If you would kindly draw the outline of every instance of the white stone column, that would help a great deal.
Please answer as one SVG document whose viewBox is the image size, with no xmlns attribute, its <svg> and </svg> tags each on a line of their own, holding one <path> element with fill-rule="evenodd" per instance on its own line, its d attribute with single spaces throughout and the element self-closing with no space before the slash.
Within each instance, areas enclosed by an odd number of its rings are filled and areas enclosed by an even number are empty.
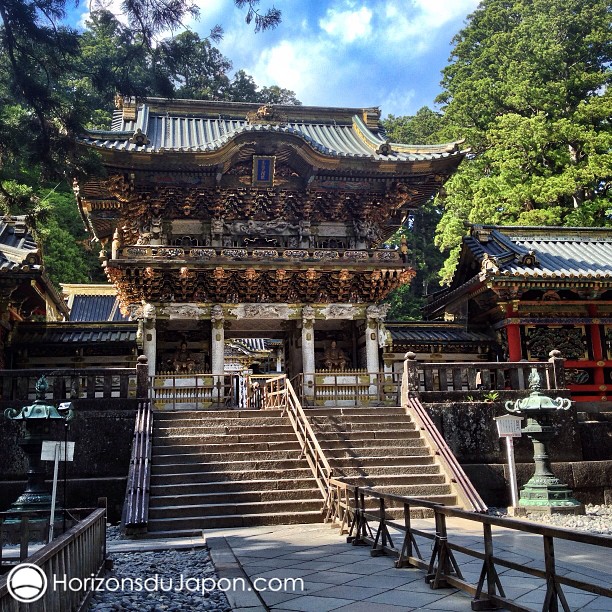
<svg viewBox="0 0 612 612">
<path fill-rule="evenodd" d="M 224 397 L 224 348 L 225 344 L 224 329 L 224 316 L 222 307 L 219 305 L 214 305 L 211 310 L 212 335 L 211 342 L 211 371 L 213 375 L 213 383 L 216 389 L 213 393 L 213 398 L 219 403 L 223 403 Z"/>
<path fill-rule="evenodd" d="M 145 304 L 143 311 L 143 353 L 147 356 L 149 376 L 153 377 L 156 373 L 156 353 L 157 349 L 156 334 L 156 314 L 155 307 L 150 304 Z"/>
<path fill-rule="evenodd" d="M 379 372 L 379 354 L 378 331 L 378 324 L 376 320 L 368 316 L 366 322 L 365 338 L 366 344 L 366 365 L 368 373 L 375 373 Z"/>
<path fill-rule="evenodd" d="M 282 366 L 283 358 L 282 360 L 283 351 L 283 347 L 278 347 L 276 353 L 276 372 L 281 374 L 282 370 Z"/>
<path fill-rule="evenodd" d="M 311 306 L 307 305 L 302 308 L 302 355 L 304 379 L 304 387 L 303 391 L 305 396 L 314 397 L 315 353 L 314 325 L 315 315 L 315 311 Z"/>
</svg>

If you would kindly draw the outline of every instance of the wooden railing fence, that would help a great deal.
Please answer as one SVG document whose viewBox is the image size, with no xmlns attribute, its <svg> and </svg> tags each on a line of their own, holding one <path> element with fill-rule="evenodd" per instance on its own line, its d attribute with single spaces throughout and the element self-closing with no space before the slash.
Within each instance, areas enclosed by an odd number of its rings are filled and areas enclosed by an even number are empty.
<svg viewBox="0 0 612 612">
<path fill-rule="evenodd" d="M 152 442 L 153 422 L 153 413 L 149 399 L 139 403 L 136 418 L 132 446 L 132 450 L 121 523 L 122 532 L 131 534 L 146 531 L 148 521 Z"/>
<path fill-rule="evenodd" d="M 49 399 L 57 400 L 131 398 L 139 398 L 148 397 L 147 360 L 146 356 L 139 356 L 136 368 L 56 368 L 51 370 L 42 368 L 30 369 L 0 370 L 0 399 L 4 401 L 18 400 L 25 401 L 36 399 L 36 383 L 43 373 L 49 385 Z"/>
<path fill-rule="evenodd" d="M 87 603 L 93 592 L 89 589 L 81 590 L 65 588 L 61 584 L 67 584 L 70 579 L 85 580 L 100 576 L 104 569 L 106 558 L 106 504 L 104 499 L 104 506 L 94 510 L 85 518 L 65 533 L 23 560 L 28 563 L 39 566 L 46 576 L 48 585 L 43 597 L 34 603 L 24 604 L 14 599 L 7 589 L 7 575 L 0 577 L 0 612 L 20 612 L 26 609 L 33 612 L 44 611 L 70 612 L 87 609 Z M 59 580 L 60 588 L 54 588 L 55 580 Z"/>
<path fill-rule="evenodd" d="M 246 409 L 259 409 L 261 408 L 271 410 L 277 409 L 284 410 L 287 403 L 287 392 L 286 377 L 283 373 L 279 375 L 250 375 L 246 378 L 248 387 Z"/>
<path fill-rule="evenodd" d="M 525 611 L 531 610 L 518 604 L 506 596 L 499 567 L 543 579 L 546 588 L 542 612 L 557 612 L 560 605 L 566 612 L 570 610 L 562 587 L 567 586 L 596 595 L 612 597 L 612 589 L 609 585 L 575 578 L 557 570 L 555 559 L 555 539 L 611 549 L 612 537 L 584 533 L 466 511 L 416 498 L 384 493 L 367 487 L 358 487 L 333 478 L 329 480 L 330 492 L 326 508 L 327 518 L 341 527 L 341 533 L 348 533 L 347 541 L 355 545 L 371 546 L 371 556 L 389 554 L 397 557 L 396 567 L 416 567 L 425 571 L 425 580 L 432 588 L 455 587 L 473 595 L 472 610 L 491 609 L 500 606 L 508 610 Z M 504 558 L 495 552 L 495 541 L 492 531 L 493 526 L 541 536 L 543 545 L 543 570 Z M 462 519 L 482 526 L 483 545 L 481 549 L 453 542 L 460 534 L 452 534 L 447 527 L 447 518 Z M 464 577 L 454 552 L 482 561 L 478 582 L 472 585 Z M 412 527 L 410 510 L 426 508 L 434 513 L 435 533 Z M 416 537 L 432 541 L 430 558 L 424 556 Z M 388 518 L 389 505 L 403 509 L 402 517 L 399 521 Z"/>
<path fill-rule="evenodd" d="M 318 406 L 333 405 L 352 406 L 383 405 L 398 406 L 401 378 L 401 373 L 395 372 L 368 372 L 364 370 L 350 370 L 348 371 L 317 371 L 313 373 L 301 374 L 294 378 L 294 386 L 302 404 L 306 406 Z"/>
<path fill-rule="evenodd" d="M 529 375 L 535 370 L 539 373 L 542 389 L 565 389 L 564 360 L 558 350 L 552 350 L 548 361 L 540 362 L 446 362 L 424 363 L 416 361 L 416 354 L 411 352 L 406 354 L 405 363 L 405 390 L 412 395 L 428 393 L 430 398 L 434 399 L 436 394 L 451 397 L 479 391 L 519 391 L 529 389 Z"/>
</svg>

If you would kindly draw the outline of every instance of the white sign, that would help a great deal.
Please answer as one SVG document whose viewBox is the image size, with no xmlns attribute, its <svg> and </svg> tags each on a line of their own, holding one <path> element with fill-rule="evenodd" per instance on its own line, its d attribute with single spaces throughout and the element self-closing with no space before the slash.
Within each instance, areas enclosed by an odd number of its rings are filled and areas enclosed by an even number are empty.
<svg viewBox="0 0 612 612">
<path fill-rule="evenodd" d="M 65 461 L 73 462 L 75 442 L 70 441 L 66 443 L 58 441 L 43 441 L 42 445 L 41 458 L 42 461 L 56 461 L 56 447 L 59 447 L 59 461 Z"/>
<path fill-rule="evenodd" d="M 499 437 L 521 437 L 521 422 L 524 418 L 510 415 L 505 415 L 495 418 Z"/>
</svg>

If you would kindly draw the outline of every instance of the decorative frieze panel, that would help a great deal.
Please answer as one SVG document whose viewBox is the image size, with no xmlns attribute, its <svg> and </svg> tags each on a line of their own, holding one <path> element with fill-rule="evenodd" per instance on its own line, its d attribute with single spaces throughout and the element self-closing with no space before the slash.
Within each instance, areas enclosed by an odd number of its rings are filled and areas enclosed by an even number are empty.
<svg viewBox="0 0 612 612">
<path fill-rule="evenodd" d="M 383 238 L 385 224 L 410 202 L 411 189 L 402 184 L 393 184 L 386 193 L 360 192 L 295 191 L 249 187 L 227 188 L 191 186 L 187 185 L 139 184 L 123 173 L 107 178 L 105 188 L 121 205 L 117 226 L 119 239 L 122 245 L 130 245 L 150 241 L 151 237 L 161 239 L 163 221 L 189 219 L 222 223 L 229 234 L 240 233 L 235 224 L 261 224 L 270 235 L 293 234 L 302 238 L 299 222 L 340 222 L 351 226 L 356 238 L 377 245 Z"/>
<path fill-rule="evenodd" d="M 359 303 L 380 301 L 392 290 L 410 280 L 414 274 L 414 270 L 320 270 L 313 268 L 302 270 L 279 269 L 257 270 L 251 267 L 232 269 L 221 266 L 200 270 L 186 268 L 157 270 L 149 267 L 142 268 L 133 266 L 123 269 L 108 266 L 106 270 L 110 281 L 115 284 L 123 308 L 144 302 L 163 303 L 243 303 L 257 305 L 265 303 L 331 303 L 330 318 L 349 318 L 349 311 L 342 310 L 342 303 Z"/>
<path fill-rule="evenodd" d="M 164 246 L 131 246 L 122 248 L 118 253 L 118 259 L 125 258 L 130 259 L 149 258 L 165 260 L 179 259 L 208 261 L 216 258 L 230 260 L 244 260 L 248 259 L 278 261 L 282 260 L 319 262 L 345 260 L 345 265 L 349 265 L 369 262 L 371 256 L 375 261 L 394 265 L 403 264 L 400 253 L 395 250 L 348 250 L 344 251 L 331 249 L 288 249 L 284 250 L 260 248 L 247 249 L 243 248 L 188 248 Z"/>
<path fill-rule="evenodd" d="M 562 327 L 526 326 L 526 340 L 528 355 L 528 359 L 541 360 L 547 360 L 550 352 L 555 349 L 559 350 L 565 359 L 572 360 L 588 359 L 588 350 L 585 330 L 584 326 L 564 326 Z"/>
</svg>

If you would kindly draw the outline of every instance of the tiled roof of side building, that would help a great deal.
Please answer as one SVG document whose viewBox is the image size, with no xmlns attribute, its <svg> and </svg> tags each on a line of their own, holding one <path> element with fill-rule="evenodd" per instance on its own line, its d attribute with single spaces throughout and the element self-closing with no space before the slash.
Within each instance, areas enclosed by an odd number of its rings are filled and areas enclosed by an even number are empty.
<svg viewBox="0 0 612 612">
<path fill-rule="evenodd" d="M 399 344 L 412 342 L 453 343 L 469 343 L 480 344 L 492 342 L 492 338 L 480 332 L 467 331 L 463 327 L 450 325 L 446 323 L 427 322 L 421 323 L 400 324 L 388 323 L 386 326 L 391 335 L 393 341 Z"/>
<path fill-rule="evenodd" d="M 116 111 L 110 131 L 90 131 L 82 138 L 82 142 L 97 148 L 121 151 L 156 153 L 164 151 L 213 152 L 240 135 L 252 133 L 275 133 L 296 137 L 306 142 L 315 150 L 327 156 L 370 159 L 382 161 L 421 161 L 460 155 L 457 143 L 423 146 L 413 146 L 391 143 L 377 130 L 372 130 L 362 118 L 363 113 L 378 111 L 378 109 L 335 109 L 294 106 L 273 106 L 276 117 L 268 122 L 264 119 L 255 121 L 247 119 L 248 111 L 254 112 L 258 105 L 176 100 L 166 106 L 162 100 L 152 100 L 151 104 L 145 103 L 137 107 L 135 119 L 124 119 L 121 111 Z"/>
<path fill-rule="evenodd" d="M 87 321 L 93 322 L 106 321 L 126 321 L 128 319 L 122 315 L 118 308 L 116 295 L 75 295 L 70 313 L 70 321 L 84 322 Z"/>
<path fill-rule="evenodd" d="M 502 277 L 545 278 L 564 278 L 612 280 L 612 228 L 521 227 L 473 226 L 470 235 L 465 238 L 465 245 L 481 263 L 486 259 L 491 260 L 490 269 L 491 274 Z"/>
<path fill-rule="evenodd" d="M 58 345 L 71 344 L 77 345 L 105 343 L 136 344 L 137 338 L 137 324 L 124 322 L 102 325 L 91 323 L 65 323 L 59 324 L 21 324 L 17 327 L 13 345 L 36 344 Z"/>
<path fill-rule="evenodd" d="M 24 265 L 32 267 L 40 267 L 40 258 L 38 246 L 29 229 L 24 216 L 14 216 L 8 217 L 0 218 L 0 271 L 8 271 L 20 268 Z"/>
</svg>

